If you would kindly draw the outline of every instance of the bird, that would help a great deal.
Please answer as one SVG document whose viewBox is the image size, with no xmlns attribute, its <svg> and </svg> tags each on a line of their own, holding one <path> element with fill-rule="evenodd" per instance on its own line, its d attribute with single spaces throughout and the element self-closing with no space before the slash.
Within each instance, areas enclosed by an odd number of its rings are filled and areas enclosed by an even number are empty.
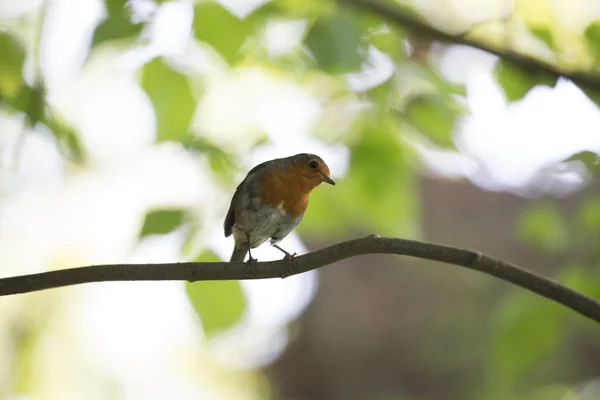
<svg viewBox="0 0 600 400">
<path fill-rule="evenodd" d="M 301 222 L 308 205 L 310 192 L 322 183 L 336 184 L 330 177 L 330 170 L 326 163 L 316 154 L 301 153 L 292 156 L 266 161 L 252 168 L 238 186 L 233 196 L 223 225 L 225 237 L 234 236 L 234 248 L 229 262 L 243 262 L 249 253 L 249 264 L 258 261 L 252 257 L 251 250 L 270 240 L 270 244 L 285 254 L 285 258 L 292 259 L 296 254 L 291 254 L 276 244 L 284 238 Z"/>
</svg>

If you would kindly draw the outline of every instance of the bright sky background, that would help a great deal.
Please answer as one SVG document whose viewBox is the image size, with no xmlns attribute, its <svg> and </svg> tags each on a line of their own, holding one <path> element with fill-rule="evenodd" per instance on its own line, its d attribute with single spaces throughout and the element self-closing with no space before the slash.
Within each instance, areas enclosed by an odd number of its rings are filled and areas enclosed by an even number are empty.
<svg viewBox="0 0 600 400">
<path fill-rule="evenodd" d="M 185 1 L 164 4 L 159 10 L 148 46 L 125 54 L 110 48 L 99 51 L 78 75 L 93 29 L 104 13 L 100 0 L 52 0 L 40 56 L 52 102 L 78 130 L 91 152 L 92 166 L 67 180 L 67 169 L 46 132 L 26 134 L 20 146 L 21 120 L 2 114 L 0 226 L 0 263 L 3 276 L 36 272 L 50 267 L 116 262 L 155 262 L 179 260 L 184 231 L 137 242 L 137 234 L 147 208 L 169 205 L 196 205 L 203 223 L 199 241 L 227 260 L 233 242 L 223 237 L 221 225 L 231 194 L 218 188 L 196 160 L 174 145 L 153 146 L 155 131 L 152 106 L 136 79 L 133 69 L 156 54 L 166 54 L 211 77 L 207 93 L 197 111 L 196 125 L 214 142 L 237 149 L 248 168 L 265 160 L 302 151 L 320 154 L 329 165 L 334 179 L 345 175 L 349 154 L 345 147 L 328 145 L 307 133 L 323 109 L 311 91 L 254 68 L 232 75 L 216 56 L 189 39 L 192 5 Z M 65 357 L 84 358 L 94 371 L 123 382 L 128 399 L 164 398 L 161 394 L 178 392 L 178 398 L 252 399 L 246 390 L 224 393 L 219 377 L 206 370 L 210 357 L 197 357 L 205 351 L 198 339 L 198 328 L 180 283 L 110 283 L 67 289 L 59 325 L 52 325 L 41 368 L 48 381 L 44 391 L 62 398 L 81 398 L 77 388 L 57 386 L 51 378 L 70 370 L 68 364 L 56 369 L 50 360 Z M 521 102 L 507 104 L 490 71 L 496 58 L 458 45 L 438 57 L 444 75 L 467 86 L 471 117 L 465 119 L 455 135 L 459 153 L 439 151 L 418 143 L 426 163 L 436 172 L 451 177 L 464 177 L 489 190 L 507 190 L 530 196 L 548 191 L 559 196 L 579 187 L 587 179 L 577 164 L 552 173 L 549 179 L 530 185 L 539 169 L 585 149 L 600 152 L 600 112 L 574 85 L 561 81 L 556 88 L 535 88 Z M 319 281 L 315 272 L 280 280 L 242 282 L 249 299 L 248 310 L 240 326 L 218 340 L 212 348 L 218 360 L 240 368 L 264 365 L 280 354 L 287 342 L 287 323 L 296 318 L 313 297 Z M 506 15 L 508 2 L 447 1 L 448 8 L 462 17 L 456 19 L 458 25 Z M 349 84 L 358 91 L 377 84 L 392 73 L 392 64 L 383 53 L 370 49 L 372 68 L 348 77 Z M 299 41 L 305 25 L 301 20 L 270 26 L 267 41 L 272 52 L 282 52 Z M 560 3 L 552 1 L 557 10 L 569 9 L 568 27 L 575 29 L 587 21 L 584 0 Z M 41 0 L 5 0 L 0 3 L 0 16 L 13 16 L 36 7 Z M 2 302 L 0 312 L 15 313 L 28 302 L 26 296 Z M 300 253 L 306 250 L 294 233 L 282 242 L 283 248 Z M 255 136 L 267 132 L 271 143 L 251 153 L 247 151 Z M 246 0 L 230 0 L 222 2 L 244 16 L 251 8 Z M 195 378 L 173 366 L 173 360 L 190 366 L 206 380 L 200 386 Z M 279 252 L 264 246 L 252 252 L 261 260 L 280 258 Z M 430 0 L 418 3 L 426 12 L 441 2 Z M 72 346 L 76 354 L 57 354 L 55 350 Z M 0 338 L 0 358 L 8 351 Z"/>
</svg>

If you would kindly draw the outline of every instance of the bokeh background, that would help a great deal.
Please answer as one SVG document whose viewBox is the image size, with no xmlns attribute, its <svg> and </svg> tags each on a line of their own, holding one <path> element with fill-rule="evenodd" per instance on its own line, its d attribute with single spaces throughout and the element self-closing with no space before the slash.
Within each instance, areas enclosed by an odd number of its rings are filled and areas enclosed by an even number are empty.
<svg viewBox="0 0 600 400">
<path fill-rule="evenodd" d="M 301 152 L 317 153 L 327 162 L 338 185 L 316 188 L 302 225 L 280 245 L 298 254 L 371 233 L 438 242 L 486 252 L 553 278 L 584 293 L 600 298 L 600 187 L 595 179 L 600 148 L 600 76 L 600 3 L 595 0 L 418 0 L 389 4 L 418 23 L 495 48 L 503 57 L 444 41 L 347 3 L 324 0 L 228 0 L 214 1 L 89 0 L 0 0 L 0 277 L 94 264 L 228 259 L 234 243 L 223 236 L 222 223 L 236 185 L 251 167 L 265 160 Z M 248 282 L 128 282 L 91 284 L 0 298 L 0 399 L 58 399 L 521 400 L 600 400 L 600 327 L 565 308 L 490 277 L 456 267 L 400 257 L 378 255 L 345 260 L 317 271 L 289 278 Z M 526 55 L 560 72 L 589 77 L 583 86 L 511 60 L 514 53 Z M 264 246 L 253 253 L 261 260 L 279 259 L 279 251 Z"/>
</svg>

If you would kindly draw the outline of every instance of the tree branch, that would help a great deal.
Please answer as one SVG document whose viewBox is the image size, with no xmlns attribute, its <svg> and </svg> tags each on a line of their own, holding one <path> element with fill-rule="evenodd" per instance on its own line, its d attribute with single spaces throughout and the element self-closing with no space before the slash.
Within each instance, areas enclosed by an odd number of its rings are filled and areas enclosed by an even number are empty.
<svg viewBox="0 0 600 400">
<path fill-rule="evenodd" d="M 408 7 L 397 3 L 393 4 L 382 0 L 337 0 L 343 4 L 347 4 L 365 10 L 404 27 L 416 34 L 446 42 L 465 45 L 482 50 L 514 63 L 527 70 L 534 72 L 545 72 L 555 77 L 564 77 L 581 86 L 600 91 L 600 75 L 578 71 L 566 70 L 527 55 L 501 50 L 483 42 L 467 38 L 462 35 L 452 35 L 429 25 L 412 16 L 415 12 Z"/>
<path fill-rule="evenodd" d="M 282 260 L 256 263 L 256 273 L 245 263 L 208 262 L 204 263 L 125 264 L 89 266 L 0 279 L 0 296 L 5 296 L 85 283 L 112 281 L 191 281 L 261 279 L 282 277 L 282 272 L 293 275 L 316 269 L 350 257 L 369 254 L 392 254 L 409 256 L 461 266 L 493 276 L 514 284 L 561 304 L 595 321 L 600 323 L 600 302 L 549 279 L 509 263 L 472 251 L 440 245 L 416 241 L 391 238 L 382 238 L 376 235 L 341 243 L 318 251 L 295 257 L 291 260 Z"/>
</svg>

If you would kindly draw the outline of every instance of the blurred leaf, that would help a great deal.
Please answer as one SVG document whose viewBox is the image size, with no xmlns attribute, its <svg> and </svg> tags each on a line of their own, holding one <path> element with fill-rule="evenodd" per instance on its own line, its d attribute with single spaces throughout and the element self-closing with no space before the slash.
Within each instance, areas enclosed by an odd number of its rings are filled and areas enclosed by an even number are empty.
<svg viewBox="0 0 600 400">
<path fill-rule="evenodd" d="M 595 20 L 587 26 L 584 32 L 586 38 L 591 51 L 593 52 L 597 59 L 600 59 L 600 20 Z"/>
<path fill-rule="evenodd" d="M 566 249 L 570 243 L 570 238 L 569 225 L 555 206 L 547 204 L 545 205 L 537 205 L 524 210 L 519 217 L 518 226 L 518 235 L 521 240 L 528 244 L 535 246 L 539 249 L 552 253 L 560 252 Z"/>
<path fill-rule="evenodd" d="M 414 174 L 405 157 L 406 153 L 400 142 L 396 126 L 387 118 L 381 119 L 377 118 L 378 122 L 366 129 L 357 143 L 351 146 L 350 167 L 346 177 L 341 180 L 336 180 L 337 186 L 322 185 L 313 192 L 306 215 L 299 227 L 300 232 L 317 232 L 321 235 L 333 234 L 344 235 L 350 230 L 358 228 L 384 235 L 401 236 L 414 236 L 414 227 L 419 217 L 417 206 Z"/>
<path fill-rule="evenodd" d="M 92 47 L 106 41 L 123 39 L 139 35 L 143 27 L 143 23 L 133 23 L 128 16 L 114 16 L 106 19 L 97 26 L 94 32 L 92 43 Z"/>
<path fill-rule="evenodd" d="M 552 31 L 547 28 L 533 27 L 529 30 L 533 35 L 533 36 L 542 41 L 551 49 L 554 50 L 555 48 L 554 40 L 553 38 Z"/>
<path fill-rule="evenodd" d="M 588 170 L 594 174 L 600 173 L 600 159 L 597 153 L 586 150 L 575 154 L 562 161 L 565 162 L 579 161 L 584 163 Z"/>
<path fill-rule="evenodd" d="M 434 89 L 439 95 L 446 96 L 451 99 L 456 95 L 466 97 L 466 89 L 464 84 L 456 83 L 449 81 L 441 76 L 428 66 L 412 61 L 399 63 L 396 68 L 395 79 L 400 88 L 395 90 L 406 91 L 406 87 L 412 89 L 409 95 L 414 96 L 420 94 L 430 94 L 432 91 L 431 85 L 434 85 Z M 404 92 L 403 97 L 408 96 Z M 412 87 L 410 86 L 416 86 L 416 89 Z"/>
<path fill-rule="evenodd" d="M 556 279 L 559 282 L 572 289 L 594 298 L 600 298 L 600 280 L 598 274 L 590 271 L 586 271 L 584 267 L 573 265 L 562 269 Z"/>
<path fill-rule="evenodd" d="M 556 84 L 557 77 L 540 71 L 527 71 L 507 60 L 500 60 L 496 65 L 494 69 L 494 73 L 498 82 L 505 92 L 506 97 L 509 102 L 520 100 L 534 87 L 538 85 L 544 85 L 552 87 Z"/>
<path fill-rule="evenodd" d="M 385 25 L 382 24 L 379 29 L 374 29 L 369 36 L 370 43 L 379 50 L 388 54 L 396 61 L 404 59 L 404 53 L 402 43 L 402 36 L 398 35 L 398 30 L 395 26 L 391 29 Z"/>
<path fill-rule="evenodd" d="M 460 110 L 457 105 L 450 103 L 450 99 L 445 100 L 441 96 L 435 95 L 427 95 L 418 97 L 407 104 L 402 112 L 402 120 L 411 125 L 422 133 L 426 135 L 437 144 L 444 147 L 453 147 L 452 135 L 455 122 L 459 115 Z"/>
<path fill-rule="evenodd" d="M 578 86 L 592 102 L 594 102 L 597 107 L 600 107 L 600 92 L 594 89 L 588 88 L 584 86 Z"/>
<path fill-rule="evenodd" d="M 394 24 L 385 24 L 379 17 L 369 13 L 353 13 L 360 28 L 365 33 L 369 42 L 379 50 L 388 54 L 396 61 L 405 59 L 405 53 L 403 41 L 409 34 L 402 26 L 398 26 Z"/>
<path fill-rule="evenodd" d="M 26 84 L 22 85 L 17 97 L 10 101 L 11 106 L 17 110 L 25 113 L 27 117 L 27 123 L 31 126 L 35 126 L 38 122 L 43 121 L 46 106 L 45 99 L 46 92 L 44 87 L 42 84 L 38 84 L 32 87 Z"/>
<path fill-rule="evenodd" d="M 23 83 L 22 71 L 26 53 L 24 48 L 18 39 L 14 36 L 7 32 L 0 30 L 0 99 L 6 99 L 9 101 L 16 98 Z"/>
<path fill-rule="evenodd" d="M 190 134 L 183 138 L 181 142 L 186 149 L 199 152 L 207 157 L 212 171 L 220 178 L 225 179 L 229 181 L 234 175 L 236 171 L 235 163 L 231 155 L 227 153 L 217 146 L 211 143 L 204 138 L 199 137 Z"/>
<path fill-rule="evenodd" d="M 29 99 L 26 113 L 29 125 L 34 126 L 45 118 L 44 113 L 46 105 L 45 101 L 46 95 L 46 91 L 44 85 L 40 83 L 38 83 L 34 86 L 32 94 Z"/>
<path fill-rule="evenodd" d="M 59 147 L 68 159 L 75 163 L 80 163 L 84 161 L 84 152 L 78 135 L 72 128 L 60 120 L 51 112 L 48 118 L 43 121 L 45 124 L 51 131 L 56 140 Z"/>
<path fill-rule="evenodd" d="M 166 210 L 158 210 L 147 213 L 140 235 L 141 238 L 151 235 L 158 235 L 170 233 L 182 225 L 184 220 L 184 211 L 180 209 L 172 210 L 164 209 Z"/>
<path fill-rule="evenodd" d="M 346 13 L 338 12 L 332 15 L 319 18 L 310 29 L 305 39 L 305 43 L 315 58 L 320 68 L 332 73 L 339 73 L 359 70 L 362 60 L 360 53 L 360 31 L 350 16 Z"/>
<path fill-rule="evenodd" d="M 245 308 L 246 301 L 239 281 L 200 281 L 192 283 L 186 281 L 186 292 L 194 308 L 202 323 L 205 332 L 208 337 L 212 337 L 234 326 L 242 315 Z M 207 250 L 193 261 L 200 262 L 216 262 L 221 260 L 213 253 Z"/>
<path fill-rule="evenodd" d="M 298 19 L 311 19 L 321 17 L 325 15 L 330 15 L 336 11 L 336 4 L 333 2 L 318 0 L 273 0 L 266 5 L 266 7 L 272 7 L 274 15 L 284 15 L 289 18 Z"/>
<path fill-rule="evenodd" d="M 142 86 L 150 98 L 155 110 L 158 128 L 157 141 L 178 141 L 186 135 L 196 107 L 196 102 L 188 79 L 183 75 L 169 68 L 161 58 L 156 58 L 142 67 Z"/>
<path fill-rule="evenodd" d="M 577 216 L 578 228 L 584 230 L 584 234 L 588 235 L 591 233 L 596 234 L 600 234 L 600 199 L 596 198 L 592 198 L 590 199 L 585 199 L 578 209 Z"/>
<path fill-rule="evenodd" d="M 107 11 L 108 15 L 111 17 L 115 16 L 119 16 L 123 14 L 123 10 L 128 0 L 105 0 L 105 4 Z"/>
<path fill-rule="evenodd" d="M 528 293 L 516 293 L 509 296 L 492 315 L 491 324 L 491 348 L 489 361 L 490 369 L 489 374 L 492 378 L 492 386 L 499 391 L 509 391 L 516 383 L 528 380 L 526 374 L 532 372 L 542 359 L 552 354 L 563 336 L 565 314 L 559 305 Z"/>
<path fill-rule="evenodd" d="M 52 109 L 48 107 L 45 101 L 46 92 L 45 87 L 39 83 L 32 87 L 27 85 L 23 85 L 19 94 L 10 104 L 13 108 L 26 114 L 27 118 L 27 122 L 30 126 L 34 126 L 39 122 L 43 123 L 50 131 L 54 137 L 62 154 L 72 162 L 78 164 L 84 161 L 84 153 L 77 134 L 70 126 L 60 119 Z"/>
<path fill-rule="evenodd" d="M 238 60 L 240 48 L 250 34 L 254 33 L 256 20 L 254 19 L 252 14 L 246 18 L 242 20 L 233 15 L 226 9 L 217 3 L 212 2 L 203 2 L 195 6 L 194 13 L 193 25 L 195 37 L 199 40 L 207 43 L 216 49 L 230 64 L 234 64 Z"/>
</svg>

